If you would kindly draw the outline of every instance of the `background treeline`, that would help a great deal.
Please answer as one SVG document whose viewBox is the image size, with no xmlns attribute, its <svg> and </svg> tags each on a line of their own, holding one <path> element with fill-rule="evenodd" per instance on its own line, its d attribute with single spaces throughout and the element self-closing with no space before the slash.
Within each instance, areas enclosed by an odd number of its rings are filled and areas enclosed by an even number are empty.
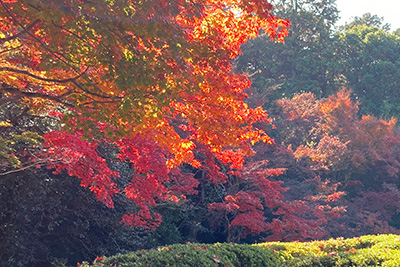
<svg viewBox="0 0 400 267">
<path fill-rule="evenodd" d="M 190 242 L 251 242 L 263 240 L 305 240 L 343 236 L 347 237 L 383 233 L 400 233 L 400 140 L 395 118 L 400 117 L 400 33 L 384 25 L 381 18 L 368 14 L 338 28 L 334 27 L 339 15 L 334 0 L 299 0 L 295 1 L 275 1 L 277 15 L 292 21 L 291 31 L 284 44 L 271 42 L 267 36 L 251 40 L 243 47 L 243 55 L 236 61 L 236 69 L 249 75 L 253 84 L 249 91 L 248 105 L 254 106 L 262 105 L 269 113 L 274 125 L 258 125 L 268 131 L 275 141 L 271 146 L 255 145 L 256 155 L 246 161 L 240 174 L 234 166 L 224 165 L 199 146 L 197 156 L 205 167 L 197 169 L 184 165 L 181 170 L 193 174 L 198 183 L 197 193 L 178 203 L 165 202 L 153 208 L 164 217 L 161 226 L 154 231 L 120 225 L 120 217 L 134 205 L 119 195 L 115 200 L 115 209 L 107 209 L 102 203 L 96 202 L 91 191 L 79 186 L 79 180 L 64 173 L 54 175 L 51 170 L 27 168 L 24 172 L 9 173 L 0 177 L 1 266 L 46 266 L 56 259 L 63 259 L 70 264 L 104 255 L 168 244 Z M 1 125 L 2 136 L 12 136 L 12 149 L 18 151 L 29 145 L 34 150 L 41 141 L 40 135 L 56 127 L 51 117 L 37 121 L 34 114 L 28 114 L 21 105 L 15 104 L 2 108 L 0 121 L 10 121 L 14 127 Z M 121 177 L 116 181 L 121 187 L 128 184 L 132 170 L 130 165 L 116 159 L 116 148 L 104 144 L 98 148 L 112 170 L 118 171 Z M 270 178 L 266 184 L 261 172 Z"/>
<path fill-rule="evenodd" d="M 351 100 L 361 102 L 359 116 L 367 114 L 386 119 L 399 116 L 399 86 L 400 30 L 391 30 L 389 24 L 384 24 L 383 18 L 368 14 L 355 18 L 352 22 L 335 28 L 340 14 L 336 8 L 336 1 L 296 0 L 294 1 L 276 1 L 276 11 L 279 16 L 289 19 L 292 24 L 289 36 L 285 40 L 285 44 L 270 42 L 267 36 L 251 40 L 243 46 L 243 56 L 237 60 L 237 70 L 249 74 L 253 83 L 254 95 L 261 94 L 253 99 L 263 99 L 270 112 L 274 102 L 283 97 L 291 98 L 294 94 L 304 92 L 312 92 L 317 98 L 328 97 L 344 87 L 352 90 Z"/>
</svg>

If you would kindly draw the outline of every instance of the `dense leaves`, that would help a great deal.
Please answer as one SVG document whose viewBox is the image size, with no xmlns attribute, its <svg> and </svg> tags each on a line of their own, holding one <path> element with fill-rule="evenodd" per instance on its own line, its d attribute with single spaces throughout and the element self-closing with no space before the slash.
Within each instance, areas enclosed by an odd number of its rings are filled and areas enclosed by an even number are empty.
<svg viewBox="0 0 400 267">
<path fill-rule="evenodd" d="M 380 21 L 375 18 L 375 23 L 369 22 L 373 19 L 366 15 L 364 15 L 365 23 L 360 23 L 363 21 L 356 20 L 354 24 L 347 25 L 347 27 L 343 32 L 338 35 L 343 46 L 342 52 L 343 68 L 342 72 L 346 78 L 349 86 L 353 91 L 355 98 L 362 103 L 360 109 L 363 114 L 372 114 L 376 116 L 383 116 L 386 118 L 399 117 L 400 111 L 397 104 L 399 100 L 397 91 L 400 85 L 397 78 L 399 74 L 399 48 L 400 40 L 398 35 L 389 32 L 387 26 L 381 25 Z"/>
<path fill-rule="evenodd" d="M 327 96 L 335 92 L 341 81 L 337 79 L 338 69 L 338 56 L 337 52 L 340 48 L 334 37 L 334 25 L 338 19 L 338 11 L 334 0 L 305 0 L 285 1 L 276 1 L 276 14 L 281 17 L 289 19 L 292 23 L 290 32 L 284 43 L 271 42 L 265 34 L 246 43 L 243 47 L 243 55 L 237 60 L 237 70 L 248 73 L 253 84 L 252 93 L 258 101 L 262 100 L 269 111 L 273 108 L 273 102 L 284 97 L 292 97 L 294 93 L 306 91 L 312 92 L 318 97 Z"/>
<path fill-rule="evenodd" d="M 126 265 L 145 266 L 152 264 L 155 266 L 163 266 L 167 265 L 180 266 L 196 265 L 198 263 L 204 266 L 247 266 L 255 267 L 262 266 L 300 266 L 304 267 L 313 266 L 325 266 L 329 267 L 338 266 L 387 266 L 394 267 L 398 265 L 398 259 L 400 255 L 399 246 L 399 235 L 381 235 L 375 236 L 369 235 L 348 239 L 340 238 L 323 241 L 305 242 L 275 242 L 263 243 L 251 246 L 247 245 L 231 244 L 216 244 L 212 245 L 202 244 L 195 244 L 177 245 L 162 247 L 157 250 L 152 250 L 142 251 L 105 258 L 100 257 L 91 265 L 87 262 L 82 263 L 81 267 L 87 267 L 91 266 L 102 267 L 126 264 Z"/>
<path fill-rule="evenodd" d="M 397 63 L 398 47 L 398 31 L 390 32 L 390 25 L 383 25 L 382 18 L 369 14 L 356 18 L 350 23 L 336 29 L 332 27 L 336 20 L 336 9 L 334 0 L 324 6 L 323 13 L 317 13 L 320 1 L 282 1 L 282 8 L 286 9 L 293 24 L 293 31 L 285 40 L 285 44 L 272 44 L 273 48 L 260 45 L 268 39 L 259 37 L 247 43 L 244 47 L 244 55 L 238 61 L 237 65 L 239 70 L 249 73 L 253 82 L 248 101 L 250 106 L 264 104 L 268 109 L 276 127 L 271 129 L 270 135 L 274 137 L 276 145 L 264 154 L 270 162 L 270 167 L 286 167 L 286 172 L 279 177 L 289 189 L 284 195 L 291 200 L 324 191 L 323 187 L 346 193 L 338 201 L 338 205 L 347 208 L 340 219 L 333 219 L 327 228 L 333 236 L 344 235 L 349 236 L 374 233 L 397 233 L 398 229 L 397 194 L 399 186 L 399 150 L 397 121 L 392 118 L 399 118 L 398 105 Z M 295 29 L 297 20 L 309 21 L 298 26 L 299 33 Z M 324 27 L 315 31 L 311 31 L 317 24 Z M 276 99 L 277 106 L 271 106 Z M 314 15 L 310 20 L 309 13 Z M 346 86 L 349 90 L 341 89 Z"/>
<path fill-rule="evenodd" d="M 131 201 L 120 218 L 122 224 L 154 230 L 161 224 L 161 212 L 157 212 L 157 204 L 184 202 L 187 196 L 196 193 L 197 181 L 193 174 L 180 168 L 182 164 L 201 169 L 201 160 L 195 157 L 194 150 L 202 145 L 218 160 L 240 170 L 246 156 L 253 154 L 251 146 L 258 142 L 272 143 L 271 138 L 254 124 L 261 121 L 269 122 L 266 112 L 260 108 L 250 108 L 243 101 L 247 96 L 243 91 L 251 84 L 245 75 L 233 72 L 232 60 L 240 53 L 240 47 L 247 39 L 256 37 L 262 28 L 272 39 L 280 41 L 287 35 L 288 22 L 271 15 L 272 5 L 264 1 L 112 1 L 108 0 L 94 1 L 71 0 L 67 1 L 0 1 L 0 37 L 1 107 L 11 112 L 1 112 L 1 177 L 8 181 L 44 166 L 55 175 L 77 176 L 81 186 L 89 188 L 99 200 L 109 207 L 116 207 L 115 200 L 123 196 Z M 36 236 L 45 231 L 43 221 L 38 220 Z M 43 257 L 47 263 L 55 254 L 51 251 L 45 251 Z M 114 166 L 129 165 L 127 174 Z M 46 179 L 39 171 L 36 178 Z M 105 153 L 103 147 L 110 147 L 110 152 Z M 20 197 L 31 198 L 27 192 Z M 43 260 L 35 257 L 32 262 Z M 25 189 L 32 190 L 30 183 Z M 5 214 L 7 220 L 13 216 Z M 67 218 L 74 220 L 70 213 Z"/>
<path fill-rule="evenodd" d="M 283 121 L 282 126 L 286 125 L 280 140 L 287 144 L 288 148 L 296 159 L 294 167 L 299 168 L 303 174 L 312 171 L 332 183 L 337 183 L 338 189 L 346 193 L 346 197 L 339 200 L 339 204 L 347 206 L 347 212 L 331 226 L 331 234 L 351 236 L 360 233 L 386 233 L 399 231 L 392 226 L 398 227 L 397 207 L 398 177 L 400 164 L 399 151 L 399 133 L 396 127 L 396 120 L 379 120 L 372 116 L 364 116 L 360 119 L 357 115 L 358 111 L 358 103 L 354 103 L 350 98 L 351 92 L 344 89 L 325 99 L 317 99 L 310 93 L 303 93 L 292 98 L 279 101 L 278 105 L 282 108 Z"/>
<path fill-rule="evenodd" d="M 149 210 L 149 206 L 155 206 L 157 201 L 180 198 L 170 193 L 177 190 L 182 194 L 192 193 L 196 184 L 189 175 L 181 175 L 177 167 L 186 162 L 195 167 L 200 167 L 192 152 L 196 143 L 208 146 L 219 158 L 228 158 L 234 154 L 240 162 L 244 156 L 252 154 L 251 145 L 259 141 L 272 142 L 265 132 L 254 127 L 254 123 L 267 120 L 267 114 L 260 108 L 250 109 L 242 100 L 247 96 L 243 91 L 250 84 L 245 75 L 233 73 L 231 61 L 240 53 L 240 45 L 263 29 L 274 39 L 281 40 L 287 33 L 288 22 L 270 15 L 272 5 L 258 1 L 138 1 L 33 1 L 22 1 L 1 2 L 2 51 L 0 70 L 3 74 L 1 89 L 4 103 L 13 103 L 19 98 L 19 107 L 27 106 L 28 112 L 62 119 L 61 131 L 45 132 L 43 154 L 36 157 L 48 159 L 49 168 L 54 168 L 56 173 L 66 170 L 69 175 L 80 178 L 82 186 L 89 187 L 100 201 L 113 208 L 112 196 L 120 191 L 113 181 L 119 175 L 108 168 L 105 158 L 97 153 L 98 142 L 113 143 L 119 148 L 119 160 L 131 162 L 135 172 L 124 192 L 138 207 L 137 214 L 126 214 L 121 221 L 127 224 L 147 227 L 153 229 L 159 225 L 161 217 Z M 13 156 L 11 148 L 3 144 L 2 157 L 19 167 L 18 156 Z M 177 128 L 188 128 L 191 134 L 186 134 Z M 3 121 L 4 126 L 13 126 L 11 122 Z"/>
<path fill-rule="evenodd" d="M 108 209 L 104 204 L 97 202 L 92 193 L 79 185 L 79 180 L 65 174 L 55 175 L 45 170 L 19 172 L 0 180 L 0 228 L 1 226 L 0 237 L 2 241 L 0 245 L 0 266 L 52 266 L 52 262 L 60 261 L 71 266 L 76 266 L 76 262 L 94 258 L 98 255 L 109 255 L 142 248 L 148 246 L 150 235 L 149 231 L 142 229 L 128 227 L 120 224 L 120 219 L 123 214 L 134 208 L 130 201 L 119 196 L 115 200 L 115 209 Z M 118 181 L 122 183 L 129 181 L 129 176 L 124 176 Z M 119 169 L 125 169 L 121 165 Z"/>
<path fill-rule="evenodd" d="M 79 115 L 79 119 L 73 121 L 81 129 L 98 122 L 106 122 L 103 131 L 110 136 L 133 136 L 138 133 L 145 134 L 152 132 L 151 137 L 176 156 L 175 164 L 186 162 L 193 163 L 185 148 L 189 145 L 187 140 L 182 140 L 176 133 L 171 124 L 174 120 L 183 120 L 190 125 L 205 125 L 197 128 L 197 140 L 201 143 L 211 145 L 218 151 L 225 145 L 243 147 L 246 140 L 257 141 L 262 140 L 262 133 L 251 129 L 251 124 L 264 118 L 265 114 L 261 109 L 248 109 L 242 101 L 245 96 L 242 91 L 249 85 L 247 78 L 240 74 L 233 74 L 230 61 L 240 52 L 239 47 L 247 38 L 256 36 L 259 29 L 265 29 L 273 37 L 282 38 L 286 32 L 279 27 L 286 27 L 288 22 L 279 20 L 268 13 L 272 6 L 259 3 L 235 1 L 165 2 L 155 4 L 151 1 L 141 2 L 120 1 L 116 3 L 109 1 L 84 2 L 76 1 L 42 2 L 18 1 L 14 3 L 2 3 L 2 14 L 5 33 L 3 39 L 4 48 L 2 72 L 4 72 L 2 91 L 10 95 L 21 95 L 32 99 L 41 98 L 37 104 L 50 111 L 52 102 L 70 108 L 71 116 Z M 240 17 L 233 14 L 235 9 L 241 10 Z M 87 116 L 92 120 L 81 120 Z M 31 60 L 35 54 L 37 59 Z"/>
<path fill-rule="evenodd" d="M 335 27 L 338 17 L 335 1 L 307 0 L 277 1 L 277 14 L 282 17 L 287 18 L 292 22 L 291 31 L 284 43 L 271 43 L 266 36 L 261 36 L 247 42 L 243 47 L 243 55 L 237 61 L 237 70 L 248 73 L 253 84 L 251 92 L 255 97 L 255 103 L 262 104 L 270 111 L 274 101 L 286 97 L 293 97 L 295 93 L 312 92 L 317 98 L 326 97 L 335 93 L 344 86 L 353 90 L 352 99 L 361 102 L 360 114 L 367 115 L 382 116 L 387 119 L 394 117 L 398 118 L 400 113 L 398 109 L 398 72 L 399 38 L 398 31 L 390 32 L 390 25 L 383 23 L 383 19 L 371 14 L 366 14 L 343 26 Z"/>
</svg>

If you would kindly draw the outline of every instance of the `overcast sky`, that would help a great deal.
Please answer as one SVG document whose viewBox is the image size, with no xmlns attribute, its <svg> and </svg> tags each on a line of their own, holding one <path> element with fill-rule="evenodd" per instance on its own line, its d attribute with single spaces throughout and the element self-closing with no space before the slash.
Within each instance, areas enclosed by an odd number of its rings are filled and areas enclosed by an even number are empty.
<svg viewBox="0 0 400 267">
<path fill-rule="evenodd" d="M 384 21 L 391 24 L 391 29 L 394 30 L 400 28 L 400 0 L 337 0 L 337 7 L 340 12 L 340 16 L 341 18 L 338 25 L 342 25 L 346 22 L 350 21 L 350 18 L 355 16 L 359 16 L 359 17 L 368 12 L 374 15 L 378 15 L 380 17 L 384 17 Z"/>
</svg>

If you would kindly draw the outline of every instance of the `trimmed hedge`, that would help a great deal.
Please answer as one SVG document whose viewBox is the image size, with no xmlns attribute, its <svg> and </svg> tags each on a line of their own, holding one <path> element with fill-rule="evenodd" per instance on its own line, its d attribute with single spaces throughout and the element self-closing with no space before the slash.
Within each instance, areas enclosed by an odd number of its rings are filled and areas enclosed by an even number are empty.
<svg viewBox="0 0 400 267">
<path fill-rule="evenodd" d="M 278 255 L 285 266 L 303 267 L 310 266 L 321 266 L 325 267 L 336 266 L 375 266 L 400 267 L 400 235 L 369 235 L 355 238 L 347 239 L 340 238 L 323 241 L 317 241 L 301 243 L 293 242 L 274 242 L 259 244 L 257 246 L 268 248 Z"/>
<path fill-rule="evenodd" d="M 301 242 L 272 242 L 253 245 L 227 244 L 181 244 L 168 246 L 150 250 L 145 250 L 118 255 L 107 258 L 99 258 L 91 265 L 85 262 L 80 265 L 83 267 L 101 267 L 116 266 L 120 267 L 143 266 L 155 267 L 160 266 L 225 266 L 241 266 L 245 267 L 252 266 L 320 266 L 327 267 L 332 266 L 389 266 L 396 267 L 400 266 L 400 235 L 379 235 L 377 236 L 364 236 L 357 238 L 346 239 L 340 238 L 323 241 Z"/>
<path fill-rule="evenodd" d="M 280 266 L 278 259 L 271 250 L 260 247 L 248 245 L 230 244 L 225 243 L 223 244 L 218 243 L 213 245 L 205 244 L 180 244 L 149 250 L 145 250 L 118 255 L 100 260 L 95 260 L 92 266 L 100 267 L 113 266 L 123 267 L 144 266 L 154 267 L 175 266 L 207 267 L 218 266 L 268 266 Z M 81 266 L 83 267 L 91 266 L 84 262 Z"/>
</svg>

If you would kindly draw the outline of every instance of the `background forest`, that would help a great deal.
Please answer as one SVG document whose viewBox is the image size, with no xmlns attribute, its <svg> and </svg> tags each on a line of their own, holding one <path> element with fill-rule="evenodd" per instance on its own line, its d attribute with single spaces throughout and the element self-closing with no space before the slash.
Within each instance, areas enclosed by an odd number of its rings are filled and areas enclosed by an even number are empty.
<svg viewBox="0 0 400 267">
<path fill-rule="evenodd" d="M 273 1 L 272 15 L 291 21 L 289 33 L 282 42 L 285 32 L 272 33 L 267 30 L 285 28 L 285 23 L 255 29 L 260 35 L 240 46 L 243 53 L 238 57 L 225 46 L 229 36 L 222 40 L 215 38 L 226 33 L 217 31 L 199 42 L 189 41 L 174 31 L 183 24 L 194 28 L 198 14 L 185 14 L 193 20 L 171 22 L 164 28 L 150 24 L 140 29 L 117 22 L 109 26 L 114 35 L 108 35 L 99 17 L 103 10 L 98 10 L 86 19 L 96 25 L 91 29 L 84 23 L 71 25 L 71 38 L 83 39 L 77 32 L 86 32 L 91 42 L 74 43 L 57 54 L 50 51 L 63 43 L 51 43 L 45 33 L 38 30 L 30 37 L 26 33 L 44 21 L 61 32 L 66 31 L 69 21 L 57 13 L 69 13 L 60 9 L 49 20 L 48 10 L 39 10 L 22 23 L 11 14 L 40 9 L 28 5 L 19 7 L 17 1 L 1 1 L 1 15 L 14 22 L 3 20 L 1 37 L 0 145 L 0 266 L 48 266 L 56 260 L 71 264 L 105 255 L 184 242 L 239 242 L 309 240 L 383 233 L 400 234 L 400 136 L 397 120 L 400 114 L 400 30 L 393 30 L 377 16 L 366 14 L 345 25 L 335 27 L 339 14 L 334 0 Z M 225 82 L 211 64 L 218 65 L 244 93 L 225 95 Z M 57 66 L 52 72 L 42 65 L 43 58 L 49 62 L 78 62 L 77 74 Z M 166 47 L 156 41 L 146 43 L 139 36 L 151 36 L 170 41 L 171 55 L 161 51 Z M 135 99 L 127 99 L 130 83 L 139 88 L 152 87 L 151 80 L 158 80 L 152 91 L 137 89 Z M 204 84 L 214 84 L 222 87 L 215 96 L 209 96 Z M 19 23 L 26 25 L 21 34 L 5 35 Z M 132 124 L 145 135 L 133 137 L 126 131 Z M 145 125 L 156 125 L 157 134 L 151 141 Z M 101 45 L 103 41 L 114 42 L 115 35 L 119 38 L 115 49 Z M 168 107 L 168 128 L 158 119 Z M 39 37 L 47 46 L 47 54 L 32 40 Z M 92 49 L 101 50 L 103 58 L 87 57 Z M 60 87 L 71 82 L 83 95 Z M 126 74 L 133 68 L 141 70 L 134 78 Z M 234 128 L 225 110 L 236 115 Z M 80 52 L 69 58 L 63 58 L 64 53 L 76 50 Z M 100 95 L 113 86 L 119 88 L 107 95 Z M 235 149 L 243 143 L 251 143 L 251 148 Z M 114 8 L 113 12 L 129 15 L 129 11 Z M 175 10 L 160 6 L 170 17 Z M 256 125 L 257 131 L 241 127 L 248 124 Z M 121 27 L 126 27 L 126 36 L 118 36 Z M 247 75 L 252 84 L 247 88 L 248 83 L 239 73 Z M 210 123 L 201 116 L 213 113 Z M 32 59 L 28 64 L 20 59 L 27 55 Z M 43 77 L 43 70 L 50 72 L 53 78 Z M 167 151 L 162 145 L 170 142 L 172 148 Z M 202 81 L 199 77 L 207 72 L 210 76 Z M 205 53 L 212 62 L 202 62 Z M 205 93 L 196 99 L 195 90 Z M 131 108 L 138 108 L 138 114 L 132 115 Z M 223 150 L 227 143 L 235 150 Z M 147 6 L 135 14 L 148 12 Z M 112 137 L 109 132 L 119 134 L 120 138 Z M 179 52 L 181 47 L 193 52 Z M 185 68 L 186 73 L 179 73 L 178 68 Z M 245 32 L 249 38 L 257 34 Z M 131 53 L 130 42 L 136 45 Z M 105 87 L 93 87 L 100 82 Z M 58 86 L 55 92 L 48 88 Z"/>
</svg>

